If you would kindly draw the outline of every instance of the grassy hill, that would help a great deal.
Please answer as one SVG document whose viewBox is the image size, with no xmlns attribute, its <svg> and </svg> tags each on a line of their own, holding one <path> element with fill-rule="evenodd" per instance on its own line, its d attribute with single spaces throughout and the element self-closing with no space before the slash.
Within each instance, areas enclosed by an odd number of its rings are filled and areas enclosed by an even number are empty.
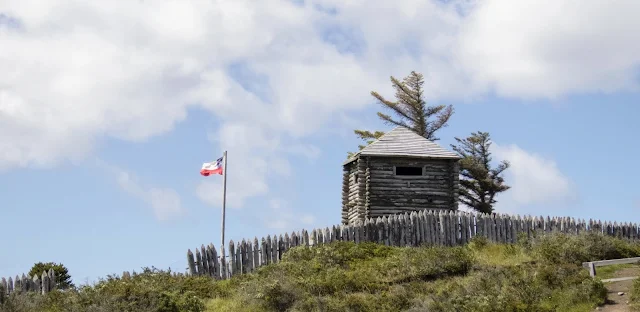
<svg viewBox="0 0 640 312">
<path fill-rule="evenodd" d="M 257 272 L 223 281 L 215 281 L 207 277 L 185 276 L 174 277 L 168 272 L 149 269 L 128 279 L 109 277 L 93 285 L 66 292 L 55 291 L 45 296 L 34 294 L 17 294 L 1 298 L 0 311 L 83 311 L 91 312 L 114 311 L 156 311 L 160 312 L 187 311 L 537 311 L 589 311 L 606 300 L 606 290 L 599 280 L 591 279 L 581 263 L 585 261 L 640 256 L 640 245 L 596 234 L 573 236 L 558 234 L 531 240 L 520 240 L 517 245 L 493 245 L 480 238 L 464 247 L 432 247 L 406 248 L 388 247 L 370 243 L 362 244 L 339 242 L 312 248 L 297 247 L 287 252 L 281 262 L 260 268 Z M 640 282 L 636 281 L 631 300 L 640 302 Z"/>
</svg>

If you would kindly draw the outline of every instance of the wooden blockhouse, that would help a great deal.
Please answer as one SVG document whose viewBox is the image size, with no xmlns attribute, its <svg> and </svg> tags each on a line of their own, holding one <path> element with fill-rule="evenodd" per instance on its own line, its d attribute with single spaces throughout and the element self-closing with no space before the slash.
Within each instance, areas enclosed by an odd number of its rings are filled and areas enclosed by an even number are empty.
<svg viewBox="0 0 640 312">
<path fill-rule="evenodd" d="M 343 165 L 343 189 L 342 224 L 352 224 L 365 218 L 385 216 L 412 211 L 429 209 L 458 210 L 459 172 L 459 156 L 450 151 L 404 127 L 398 126 L 348 159 Z"/>
</svg>

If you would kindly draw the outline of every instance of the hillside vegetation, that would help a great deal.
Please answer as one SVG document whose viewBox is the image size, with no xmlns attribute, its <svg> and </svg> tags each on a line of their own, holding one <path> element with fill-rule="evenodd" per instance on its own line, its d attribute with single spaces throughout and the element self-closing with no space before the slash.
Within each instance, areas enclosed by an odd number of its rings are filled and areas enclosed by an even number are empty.
<svg viewBox="0 0 640 312">
<path fill-rule="evenodd" d="M 636 279 L 633 284 L 633 288 L 631 294 L 631 305 L 635 310 L 640 311 L 640 279 Z"/>
<path fill-rule="evenodd" d="M 580 266 L 585 261 L 640 256 L 640 245 L 597 234 L 574 236 L 555 234 L 530 241 L 525 239 L 514 245 L 499 245 L 487 243 L 484 239 L 475 239 L 466 247 L 432 247 L 406 248 L 388 247 L 371 243 L 359 244 L 340 242 L 312 248 L 297 247 L 287 252 L 280 263 L 262 267 L 256 273 L 235 277 L 230 280 L 216 281 L 207 277 L 187 276 L 173 276 L 168 272 L 150 269 L 126 279 L 111 276 L 93 285 L 65 291 L 55 291 L 44 296 L 35 294 L 17 294 L 1 298 L 0 311 L 85 311 L 89 312 L 114 311 L 154 311 L 163 312 L 186 311 L 537 311 L 589 311 L 606 300 L 606 290 L 601 282 L 590 278 L 587 270 Z M 632 293 L 632 301 L 640 302 L 640 281 L 636 281 L 636 288 Z"/>
</svg>

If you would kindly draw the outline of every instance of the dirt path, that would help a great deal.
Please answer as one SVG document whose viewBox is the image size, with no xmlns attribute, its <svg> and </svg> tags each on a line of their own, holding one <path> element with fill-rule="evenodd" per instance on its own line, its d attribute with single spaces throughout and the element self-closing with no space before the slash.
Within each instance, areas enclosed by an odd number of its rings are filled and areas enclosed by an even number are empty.
<svg viewBox="0 0 640 312">
<path fill-rule="evenodd" d="M 633 280 L 623 281 L 604 284 L 608 290 L 607 302 L 604 306 L 597 309 L 598 311 L 611 312 L 631 312 L 628 303 L 630 294 L 629 293 L 632 287 Z M 623 277 L 640 276 L 640 268 L 626 268 L 616 272 L 615 271 L 614 278 Z M 624 293 L 623 295 L 619 295 L 620 292 Z"/>
</svg>

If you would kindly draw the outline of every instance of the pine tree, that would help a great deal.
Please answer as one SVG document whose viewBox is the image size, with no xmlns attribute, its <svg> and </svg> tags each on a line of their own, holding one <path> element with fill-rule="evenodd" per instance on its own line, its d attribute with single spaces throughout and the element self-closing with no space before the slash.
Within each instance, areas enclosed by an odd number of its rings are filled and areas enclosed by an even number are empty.
<svg viewBox="0 0 640 312">
<path fill-rule="evenodd" d="M 492 159 L 490 151 L 491 142 L 489 133 L 485 132 L 477 132 L 464 139 L 455 138 L 459 145 L 451 145 L 453 149 L 463 158 L 460 161 L 460 174 L 462 178 L 460 181 L 460 201 L 469 207 L 481 213 L 492 213 L 496 202 L 495 197 L 496 195 L 511 188 L 505 184 L 502 174 L 510 165 L 508 161 L 502 161 L 496 168 L 491 168 L 491 164 Z"/>
<path fill-rule="evenodd" d="M 379 112 L 377 114 L 386 124 L 405 127 L 412 130 L 427 139 L 433 141 L 440 140 L 435 136 L 435 132 L 442 128 L 447 126 L 447 123 L 454 111 L 452 105 L 427 106 L 424 96 L 424 88 L 423 90 L 424 79 L 422 74 L 413 71 L 401 81 L 391 76 L 392 87 L 396 90 L 396 101 L 391 101 L 386 99 L 374 90 L 370 93 L 382 106 L 390 110 L 396 115 L 397 119 L 392 118 L 390 115 Z M 354 130 L 355 134 L 361 139 L 370 144 L 374 141 L 382 136 L 385 132 L 377 131 L 373 132 L 362 130 Z M 361 151 L 366 145 L 361 145 L 359 147 Z M 349 157 L 354 154 L 349 152 Z"/>
<path fill-rule="evenodd" d="M 58 264 L 51 262 L 45 263 L 39 262 L 34 264 L 28 274 L 30 276 L 38 275 L 40 277 L 43 272 L 47 272 L 52 268 L 56 277 L 56 285 L 58 289 L 66 289 L 75 287 L 71 280 L 68 270 L 63 264 Z"/>
</svg>

